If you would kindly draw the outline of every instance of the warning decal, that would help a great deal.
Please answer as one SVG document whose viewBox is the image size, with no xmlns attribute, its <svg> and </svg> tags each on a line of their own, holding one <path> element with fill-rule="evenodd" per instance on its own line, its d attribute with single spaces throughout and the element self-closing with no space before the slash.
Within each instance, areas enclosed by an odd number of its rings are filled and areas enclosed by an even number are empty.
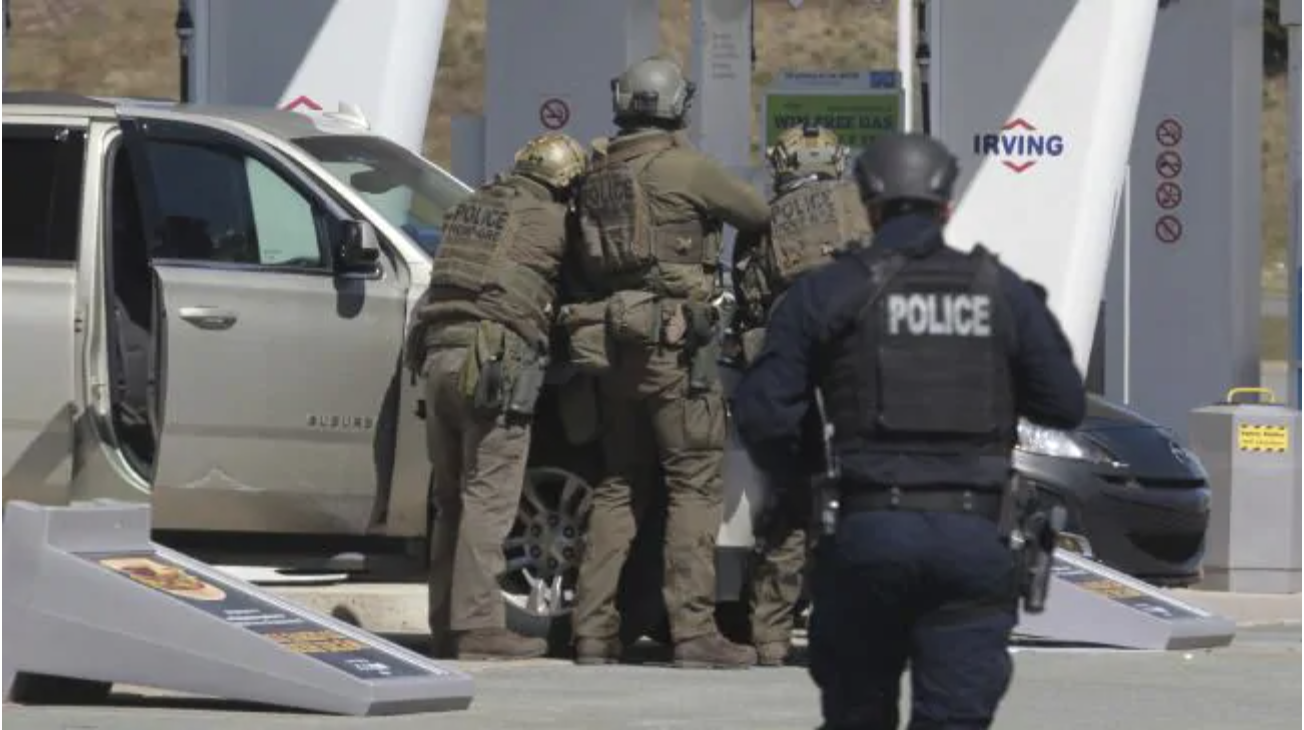
<svg viewBox="0 0 1304 730">
<path fill-rule="evenodd" d="M 1288 451 L 1289 439 L 1288 426 L 1259 425 L 1244 423 L 1237 426 L 1237 446 L 1239 450 L 1250 452 L 1284 453 Z"/>
</svg>

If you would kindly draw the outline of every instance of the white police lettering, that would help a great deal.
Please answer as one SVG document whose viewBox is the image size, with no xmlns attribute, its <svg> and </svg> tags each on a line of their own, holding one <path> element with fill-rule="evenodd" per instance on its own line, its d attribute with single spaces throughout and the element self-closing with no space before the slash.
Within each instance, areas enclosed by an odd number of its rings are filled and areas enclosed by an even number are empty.
<svg viewBox="0 0 1304 730">
<path fill-rule="evenodd" d="M 911 335 L 978 337 L 989 337 L 991 333 L 990 312 L 990 298 L 986 295 L 922 293 L 906 294 L 897 293 L 888 296 L 888 334 L 896 335 L 901 333 L 903 324 L 906 332 Z"/>
</svg>

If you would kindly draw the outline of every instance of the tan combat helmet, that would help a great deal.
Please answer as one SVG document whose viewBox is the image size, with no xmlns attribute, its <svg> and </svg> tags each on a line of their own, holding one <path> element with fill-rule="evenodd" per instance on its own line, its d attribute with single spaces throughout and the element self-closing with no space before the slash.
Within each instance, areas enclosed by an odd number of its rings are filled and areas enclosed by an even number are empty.
<svg viewBox="0 0 1304 730">
<path fill-rule="evenodd" d="M 556 190 L 565 190 L 587 169 L 587 154 L 583 146 L 571 137 L 562 133 L 548 132 L 537 136 L 528 141 L 515 155 L 512 172 L 534 179 Z"/>
<path fill-rule="evenodd" d="M 775 180 L 819 174 L 837 178 L 842 177 L 848 152 L 847 148 L 841 145 L 837 134 L 827 128 L 811 125 L 793 126 L 781 132 L 775 144 L 767 150 L 767 159 Z"/>
</svg>

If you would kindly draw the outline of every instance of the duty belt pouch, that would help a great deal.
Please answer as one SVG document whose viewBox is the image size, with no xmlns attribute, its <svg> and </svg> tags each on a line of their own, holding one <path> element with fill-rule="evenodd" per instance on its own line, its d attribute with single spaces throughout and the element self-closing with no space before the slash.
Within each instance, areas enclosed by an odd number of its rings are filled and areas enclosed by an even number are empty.
<svg viewBox="0 0 1304 730">
<path fill-rule="evenodd" d="M 486 321 L 479 325 L 473 345 L 468 350 L 467 357 L 461 372 L 460 384 L 462 393 L 467 396 L 476 410 L 485 411 L 498 411 L 504 406 L 504 362 L 506 329 L 500 324 Z"/>
<path fill-rule="evenodd" d="M 564 305 L 559 314 L 558 321 L 566 341 L 565 351 L 571 365 L 582 374 L 599 375 L 610 369 L 611 365 L 607 324 L 607 302 L 593 303 L 579 303 Z"/>
<path fill-rule="evenodd" d="M 614 342 L 650 348 L 655 347 L 662 343 L 662 309 L 658 297 L 654 294 L 642 291 L 620 291 L 608 298 L 606 315 L 608 330 Z"/>
</svg>

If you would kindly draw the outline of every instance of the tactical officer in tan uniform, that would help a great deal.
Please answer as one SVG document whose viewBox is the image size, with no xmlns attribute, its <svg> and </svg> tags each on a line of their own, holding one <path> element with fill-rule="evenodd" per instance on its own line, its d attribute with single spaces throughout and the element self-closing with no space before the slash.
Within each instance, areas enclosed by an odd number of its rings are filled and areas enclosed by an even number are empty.
<svg viewBox="0 0 1304 730">
<path fill-rule="evenodd" d="M 504 567 L 503 544 L 517 516 L 529 448 L 531 418 L 542 383 L 562 261 L 567 247 L 567 207 L 574 181 L 586 168 L 586 152 L 578 142 L 563 134 L 545 134 L 531 140 L 517 153 L 513 167 L 444 215 L 443 240 L 434 258 L 430 286 L 419 305 L 417 327 L 409 341 L 424 344 L 428 448 L 433 467 L 433 498 L 437 512 L 431 527 L 430 622 L 437 653 L 467 659 L 541 657 L 547 649 L 545 640 L 520 636 L 506 629 L 504 607 L 497 580 Z"/>
<path fill-rule="evenodd" d="M 674 61 L 655 57 L 636 63 L 611 83 L 617 135 L 596 141 L 590 172 L 577 187 L 576 206 L 581 232 L 580 259 L 588 279 L 600 288 L 610 346 L 610 369 L 600 379 L 603 453 L 608 476 L 595 488 L 586 552 L 580 568 L 574 617 L 577 663 L 618 662 L 621 650 L 616 597 L 621 570 L 652 490 L 668 489 L 664 592 L 677 666 L 742 667 L 755 663 L 752 649 L 725 641 L 714 624 L 715 538 L 722 519 L 722 468 L 726 413 L 717 378 L 714 298 L 723 222 L 743 232 L 763 229 L 770 213 L 762 196 L 723 167 L 691 147 L 682 131 L 694 88 Z"/>
<path fill-rule="evenodd" d="M 775 194 L 770 203 L 770 229 L 762 235 L 740 235 L 736 247 L 734 273 L 739 303 L 736 324 L 740 332 L 743 360 L 756 356 L 763 342 L 767 313 L 789 285 L 802 274 L 831 260 L 832 253 L 867 239 L 871 232 L 854 182 L 842 179 L 847 153 L 834 132 L 820 127 L 802 126 L 786 129 L 767 153 Z M 806 536 L 812 498 L 805 484 L 770 484 L 769 499 L 757 522 L 757 559 L 753 566 L 750 601 L 752 638 L 761 666 L 781 666 L 789 651 L 794 609 L 800 596 L 807 549 Z"/>
</svg>

